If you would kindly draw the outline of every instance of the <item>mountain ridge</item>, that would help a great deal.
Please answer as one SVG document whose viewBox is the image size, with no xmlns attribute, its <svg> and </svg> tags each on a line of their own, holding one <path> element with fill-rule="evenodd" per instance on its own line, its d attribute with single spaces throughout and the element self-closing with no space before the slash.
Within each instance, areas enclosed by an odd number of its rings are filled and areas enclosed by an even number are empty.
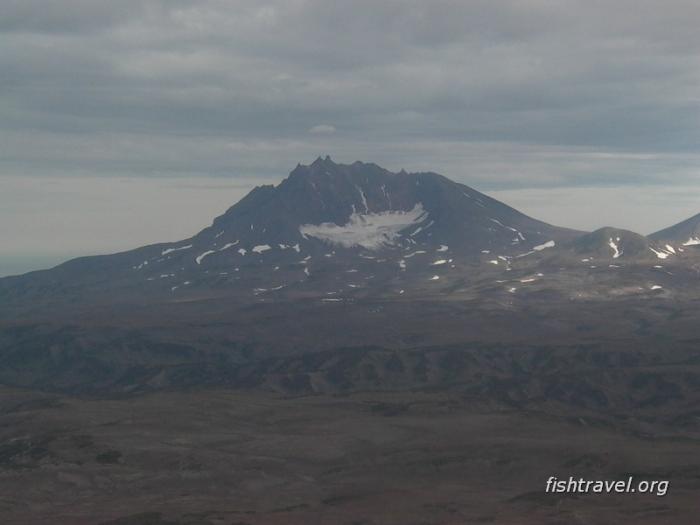
<svg viewBox="0 0 700 525">
<path fill-rule="evenodd" d="M 497 237 L 502 245 L 522 242 L 517 233 L 522 230 L 535 237 L 533 244 L 540 244 L 552 237 L 572 236 L 575 231 L 555 227 L 534 219 L 467 186 L 453 182 L 442 176 L 431 172 L 409 173 L 404 171 L 393 173 L 374 164 L 357 162 L 348 165 L 336 164 L 329 157 L 318 158 L 309 166 L 299 165 L 280 184 L 258 186 L 214 220 L 212 224 L 193 236 L 180 241 L 157 243 L 110 255 L 82 257 L 69 261 L 50 270 L 60 277 L 69 277 L 72 270 L 90 272 L 97 268 L 111 269 L 132 261 L 131 269 L 141 269 L 158 262 L 170 273 L 175 261 L 183 267 L 200 267 L 234 254 L 234 258 L 252 253 L 267 257 L 263 252 L 297 251 L 302 243 L 305 251 L 312 255 L 343 247 L 327 237 L 323 239 L 300 232 L 302 226 L 335 223 L 338 227 L 347 224 L 353 214 L 364 215 L 393 212 L 406 213 L 418 205 L 425 206 L 426 214 L 406 238 L 406 243 L 416 245 L 417 239 L 436 246 L 451 243 L 456 250 L 464 232 L 453 223 L 460 220 L 462 226 L 487 232 L 489 237 Z M 492 238 L 476 247 L 475 233 L 458 247 L 474 257 L 494 242 Z M 380 251 L 392 248 L 392 243 L 386 241 L 375 248 Z M 425 230 L 432 229 L 442 232 L 417 231 L 421 222 Z M 32 273 L 40 277 L 45 270 Z M 129 260 L 142 255 L 144 260 Z M 491 208 L 491 215 L 481 209 Z M 346 247 L 362 250 L 362 246 Z"/>
<path fill-rule="evenodd" d="M 307 165 L 298 164 L 280 184 L 257 186 L 198 233 L 180 241 L 153 244 L 110 255 L 77 258 L 49 270 L 0 279 L 0 297 L 14 304 L 61 304 L 67 301 L 102 304 L 120 299 L 126 302 L 166 302 L 230 296 L 242 301 L 311 297 L 329 301 L 344 301 L 369 296 L 388 297 L 459 293 L 471 288 L 478 295 L 526 293 L 525 288 L 578 297 L 574 287 L 584 273 L 602 268 L 619 269 L 618 282 L 605 273 L 589 276 L 615 291 L 626 282 L 641 281 L 643 290 L 664 288 L 645 273 L 666 265 L 681 265 L 678 276 L 691 272 L 690 261 L 696 253 L 675 241 L 659 241 L 625 230 L 606 227 L 590 233 L 554 226 L 533 218 L 470 187 L 433 172 L 392 172 L 372 163 L 336 164 L 328 155 Z"/>
<path fill-rule="evenodd" d="M 649 238 L 657 241 L 670 242 L 681 242 L 685 246 L 693 246 L 700 245 L 700 212 L 690 218 L 668 227 L 653 233 L 648 236 Z"/>
</svg>

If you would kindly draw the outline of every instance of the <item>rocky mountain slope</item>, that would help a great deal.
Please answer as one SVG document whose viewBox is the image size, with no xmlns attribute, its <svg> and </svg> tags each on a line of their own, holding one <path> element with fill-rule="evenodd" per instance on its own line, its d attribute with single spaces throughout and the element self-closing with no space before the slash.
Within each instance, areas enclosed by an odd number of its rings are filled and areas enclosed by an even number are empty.
<svg viewBox="0 0 700 525">
<path fill-rule="evenodd" d="M 700 213 L 690 218 L 677 224 L 654 233 L 648 237 L 656 241 L 675 244 L 680 244 L 687 247 L 700 245 Z"/>
<path fill-rule="evenodd" d="M 532 218 L 473 189 L 434 173 L 393 173 L 369 163 L 337 164 L 327 157 L 306 166 L 298 165 L 280 185 L 258 187 L 196 235 L 178 242 L 152 245 L 113 255 L 79 258 L 52 269 L 0 280 L 0 381 L 8 384 L 84 391 L 145 389 L 220 382 L 230 378 L 255 377 L 264 384 L 272 358 L 356 348 L 424 348 L 465 343 L 563 345 L 649 337 L 692 340 L 696 324 L 694 304 L 700 299 L 700 249 L 687 241 L 688 229 L 682 224 L 664 231 L 682 231 L 676 238 L 649 237 L 610 227 L 587 233 L 552 226 Z M 303 375 L 303 359 L 292 367 Z"/>
<path fill-rule="evenodd" d="M 460 264 L 503 264 L 520 255 L 537 252 L 574 238 L 578 232 L 545 224 L 470 188 L 433 173 L 393 173 L 372 164 L 339 165 L 327 157 L 306 166 L 297 166 L 280 185 L 257 187 L 197 235 L 179 242 L 153 245 L 114 255 L 75 259 L 49 271 L 0 280 L 0 297 L 54 301 L 66 296 L 97 301 L 106 293 L 128 292 L 143 297 L 180 297 L 184 294 L 257 294 L 289 288 L 299 291 L 319 291 L 318 279 L 333 280 L 346 288 L 365 287 L 364 281 L 374 278 L 404 280 L 403 275 L 415 275 L 424 281 L 440 270 Z"/>
</svg>

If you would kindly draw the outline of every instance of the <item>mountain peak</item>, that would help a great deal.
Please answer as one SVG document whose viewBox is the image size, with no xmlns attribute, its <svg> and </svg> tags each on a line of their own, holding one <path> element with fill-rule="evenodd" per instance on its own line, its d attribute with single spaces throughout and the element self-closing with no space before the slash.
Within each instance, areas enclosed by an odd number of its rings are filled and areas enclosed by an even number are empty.
<svg viewBox="0 0 700 525">
<path fill-rule="evenodd" d="M 574 249 L 579 254 L 611 259 L 650 258 L 665 259 L 670 256 L 676 254 L 676 249 L 669 245 L 657 244 L 647 237 L 628 230 L 611 227 L 604 227 L 592 232 L 581 236 L 574 241 Z"/>
<path fill-rule="evenodd" d="M 449 246 L 451 253 L 477 258 L 493 251 L 501 255 L 524 253 L 538 246 L 567 239 L 576 233 L 537 221 L 469 187 L 432 172 L 409 173 L 404 170 L 394 173 L 375 164 L 357 161 L 350 164 L 338 164 L 327 155 L 318 157 L 309 165 L 300 164 L 275 188 L 248 196 L 215 221 L 216 229 L 227 232 L 217 242 L 239 242 L 245 251 L 248 245 L 293 246 L 298 244 L 302 252 L 313 255 L 335 249 L 390 251 L 400 257 L 400 253 L 416 251 L 427 253 L 442 246 Z M 205 241 L 201 250 L 213 249 Z"/>
<path fill-rule="evenodd" d="M 338 165 L 331 159 L 330 155 L 326 155 L 325 157 L 320 156 L 315 159 L 310 166 L 315 167 L 334 167 Z"/>
<path fill-rule="evenodd" d="M 147 246 L 112 256 L 81 263 L 70 262 L 45 278 L 60 274 L 81 281 L 110 277 L 115 286 L 146 286 L 169 296 L 197 289 L 219 290 L 222 285 L 251 290 L 311 289 L 319 279 L 336 280 L 346 287 L 365 288 L 369 284 L 408 278 L 422 284 L 462 265 L 479 265 L 506 270 L 513 259 L 565 243 L 579 233 L 537 221 L 498 201 L 436 173 L 395 173 L 370 163 L 337 164 L 326 155 L 307 165 L 300 164 L 277 186 L 259 186 L 213 221 L 212 225 L 191 238 L 176 242 Z"/>
<path fill-rule="evenodd" d="M 686 246 L 695 246 L 700 245 L 700 214 L 697 214 L 677 224 L 654 233 L 649 236 L 653 240 L 660 242 L 680 243 Z"/>
</svg>

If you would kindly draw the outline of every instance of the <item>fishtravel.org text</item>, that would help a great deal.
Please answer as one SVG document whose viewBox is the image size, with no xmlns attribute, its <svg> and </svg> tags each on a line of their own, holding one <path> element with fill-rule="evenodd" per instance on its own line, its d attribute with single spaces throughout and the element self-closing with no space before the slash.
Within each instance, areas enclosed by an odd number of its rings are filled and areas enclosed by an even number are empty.
<svg viewBox="0 0 700 525">
<path fill-rule="evenodd" d="M 560 479 L 554 476 L 550 476 L 546 482 L 546 487 L 545 491 L 548 493 L 603 494 L 618 493 L 631 493 L 654 494 L 660 497 L 666 495 L 669 485 L 669 481 L 665 480 L 641 480 L 637 481 L 631 476 L 626 480 L 587 480 L 580 478 L 569 477 L 568 479 Z"/>
</svg>

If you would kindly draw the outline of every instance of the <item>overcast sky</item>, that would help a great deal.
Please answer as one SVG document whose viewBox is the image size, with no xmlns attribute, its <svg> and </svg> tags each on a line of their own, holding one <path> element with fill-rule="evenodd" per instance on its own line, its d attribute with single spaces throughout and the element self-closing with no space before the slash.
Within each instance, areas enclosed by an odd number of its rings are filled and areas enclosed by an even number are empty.
<svg viewBox="0 0 700 525">
<path fill-rule="evenodd" d="M 3 258 L 57 257 L 113 251 L 148 242 L 177 239 L 194 233 L 257 183 L 279 182 L 295 165 L 329 153 L 337 162 L 372 161 L 391 169 L 434 170 L 500 198 L 534 216 L 566 227 L 593 228 L 610 223 L 648 233 L 700 211 L 700 2 L 675 0 L 359 1 L 281 1 L 5 0 L 0 2 L 0 275 Z"/>
</svg>

